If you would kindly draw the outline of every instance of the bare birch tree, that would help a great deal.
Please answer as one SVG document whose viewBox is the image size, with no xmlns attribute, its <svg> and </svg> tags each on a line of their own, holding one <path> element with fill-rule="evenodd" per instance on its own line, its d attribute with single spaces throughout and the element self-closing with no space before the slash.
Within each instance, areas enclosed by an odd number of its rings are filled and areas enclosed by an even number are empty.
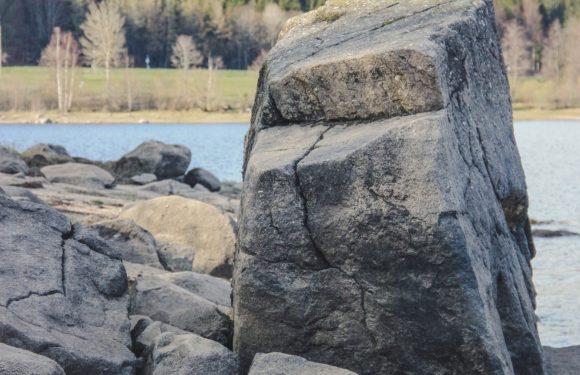
<svg viewBox="0 0 580 375">
<path fill-rule="evenodd" d="M 86 21 L 81 26 L 84 35 L 80 41 L 83 50 L 83 54 L 88 61 L 93 66 L 105 68 L 107 84 L 109 83 L 110 77 L 110 69 L 124 63 L 123 58 L 125 55 L 125 30 L 124 32 L 125 19 L 121 13 L 120 9 L 116 2 L 111 0 L 106 0 L 97 4 L 92 2 L 89 6 Z"/>
<path fill-rule="evenodd" d="M 564 64 L 565 57 L 564 44 L 564 36 L 561 24 L 559 20 L 555 20 L 550 26 L 548 36 L 545 41 L 543 57 L 543 73 L 546 77 L 559 79 L 561 75 Z"/>
<path fill-rule="evenodd" d="M 215 71 L 224 67 L 223 61 L 221 57 L 214 57 L 211 55 L 209 55 L 208 60 L 208 70 L 207 74 L 208 78 L 207 85 L 206 97 L 205 110 L 208 111 L 212 111 L 212 103 L 214 94 L 215 86 Z"/>
<path fill-rule="evenodd" d="M 5 55 L 2 48 L 2 24 L 0 20 L 0 76 L 2 72 L 2 67 L 5 62 Z"/>
<path fill-rule="evenodd" d="M 524 28 L 515 20 L 511 20 L 506 26 L 502 41 L 505 63 L 509 74 L 514 77 L 521 76 L 525 74 L 530 69 L 530 56 L 528 52 L 528 44 L 526 40 Z"/>
<path fill-rule="evenodd" d="M 68 112 L 72 106 L 74 92 L 75 76 L 75 69 L 78 64 L 78 60 L 80 54 L 78 45 L 71 32 L 62 32 L 60 28 L 55 27 L 50 42 L 41 55 L 40 65 L 55 68 L 56 85 L 59 111 Z"/>
<path fill-rule="evenodd" d="M 203 61 L 203 55 L 199 51 L 196 46 L 196 45 L 191 36 L 183 35 L 179 35 L 173 47 L 171 59 L 173 66 L 180 69 L 187 70 L 192 67 L 199 66 Z"/>
</svg>

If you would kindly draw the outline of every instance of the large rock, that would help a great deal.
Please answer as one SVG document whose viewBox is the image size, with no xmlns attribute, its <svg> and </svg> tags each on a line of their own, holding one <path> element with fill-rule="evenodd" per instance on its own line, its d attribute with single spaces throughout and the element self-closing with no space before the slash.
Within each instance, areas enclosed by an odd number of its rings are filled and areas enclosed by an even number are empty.
<svg viewBox="0 0 580 375">
<path fill-rule="evenodd" d="M 133 374 L 135 358 L 128 348 L 131 344 L 127 312 L 128 303 L 126 274 L 121 261 L 116 260 L 103 253 L 101 248 L 94 250 L 87 236 L 81 243 L 77 238 L 76 232 L 65 216 L 45 206 L 26 202 L 17 203 L 0 194 L 0 315 L 0 342 L 45 356 L 57 362 L 68 375 L 101 374 Z"/>
<path fill-rule="evenodd" d="M 231 219 L 219 209 L 203 202 L 176 196 L 168 197 L 161 197 L 138 203 L 122 211 L 119 217 L 132 220 L 153 234 L 156 239 L 185 249 L 195 249 L 195 256 L 193 261 L 192 270 L 196 272 L 206 273 L 221 277 L 231 277 L 235 238 Z"/>
<path fill-rule="evenodd" d="M 239 375 L 239 362 L 236 355 L 221 345 L 217 343 L 192 334 L 178 335 L 171 332 L 166 332 L 157 337 L 149 350 L 143 374 L 146 375 L 226 375 Z"/>
<path fill-rule="evenodd" d="M 401 2 L 366 1 L 341 3 L 347 7 L 328 6 L 289 24 L 287 32 L 271 52 L 263 68 L 246 149 L 246 164 L 234 277 L 234 346 L 246 370 L 255 352 L 284 352 L 365 374 L 543 374 L 542 351 L 537 331 L 530 261 L 535 254 L 527 216 L 528 203 L 524 176 L 514 138 L 509 94 L 491 0 L 412 0 Z"/>
<path fill-rule="evenodd" d="M 139 174 L 147 173 L 154 174 L 160 180 L 184 175 L 191 161 L 191 152 L 186 146 L 180 145 L 170 145 L 155 141 L 149 141 L 143 143 L 116 162 L 113 168 L 115 174 L 121 181 L 128 181 L 132 177 Z"/>
<path fill-rule="evenodd" d="M 95 230 L 99 236 L 108 242 L 111 248 L 117 251 L 117 258 L 130 262 L 147 265 L 159 268 L 164 268 L 160 260 L 157 244 L 153 236 L 148 232 L 130 220 L 117 219 L 115 220 L 102 221 L 91 225 L 91 229 Z"/>
<path fill-rule="evenodd" d="M 19 174 L 17 173 L 27 174 L 29 170 L 27 165 L 25 161 L 21 159 L 19 155 L 15 152 L 5 147 L 0 146 L 0 173 L 13 174 Z"/>
<path fill-rule="evenodd" d="M 35 354 L 31 352 L 15 348 L 4 344 L 0 344 L 0 374 L 5 375 L 65 375 L 63 369 L 54 361 L 46 357 Z"/>
<path fill-rule="evenodd" d="M 105 189 L 114 187 L 116 182 L 114 177 L 108 172 L 98 167 L 93 165 L 74 163 L 66 163 L 62 164 L 52 165 L 41 168 L 40 172 L 47 180 L 53 183 L 62 183 L 96 189 Z"/>
<path fill-rule="evenodd" d="M 130 264 L 128 265 L 131 288 L 131 295 L 130 314 L 135 315 L 144 315 L 156 320 L 221 343 L 231 348 L 232 332 L 233 324 L 231 320 L 231 310 L 229 306 L 221 305 L 213 298 L 192 288 L 185 283 L 174 283 L 171 278 L 165 277 L 160 271 L 154 272 L 149 272 L 141 267 L 137 274 Z M 194 285 L 197 281 L 189 279 Z M 218 287 L 213 290 L 219 291 Z"/>
<path fill-rule="evenodd" d="M 256 354 L 253 360 L 249 375 L 357 375 L 350 371 L 331 366 L 308 361 L 303 358 L 279 353 L 270 353 L 268 354 Z"/>
</svg>

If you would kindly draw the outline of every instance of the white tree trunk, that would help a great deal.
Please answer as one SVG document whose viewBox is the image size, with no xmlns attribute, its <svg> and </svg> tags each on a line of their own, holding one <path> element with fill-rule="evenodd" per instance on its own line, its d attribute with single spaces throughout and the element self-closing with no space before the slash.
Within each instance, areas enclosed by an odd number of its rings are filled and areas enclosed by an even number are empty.
<svg viewBox="0 0 580 375">
<path fill-rule="evenodd" d="M 67 35 L 66 40 L 65 54 L 64 61 L 64 67 L 63 84 L 62 82 L 63 90 L 63 105 L 62 112 L 68 112 L 69 94 L 68 90 L 70 77 L 69 74 L 69 66 L 70 62 L 69 62 L 71 43 L 72 35 L 64 34 Z"/>
<path fill-rule="evenodd" d="M 63 90 L 61 76 L 61 64 L 62 66 L 61 57 L 61 52 L 60 48 L 61 44 L 61 34 L 60 29 L 56 29 L 56 76 L 57 86 L 58 106 L 59 110 L 63 111 Z"/>
<path fill-rule="evenodd" d="M 2 40 L 2 26 L 0 22 L 0 75 L 2 74 L 3 58 Z"/>
</svg>

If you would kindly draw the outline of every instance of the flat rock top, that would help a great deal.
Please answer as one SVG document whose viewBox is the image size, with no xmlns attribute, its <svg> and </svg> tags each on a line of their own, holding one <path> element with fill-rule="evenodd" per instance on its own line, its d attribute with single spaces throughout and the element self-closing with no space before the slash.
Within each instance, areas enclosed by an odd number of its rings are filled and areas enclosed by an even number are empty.
<svg viewBox="0 0 580 375">
<path fill-rule="evenodd" d="M 386 118 L 440 110 L 446 107 L 449 95 L 443 78 L 446 68 L 444 60 L 447 56 L 445 40 L 452 26 L 473 18 L 473 13 L 490 5 L 486 0 L 412 0 L 404 1 L 336 0 L 321 8 L 288 21 L 279 41 L 270 53 L 262 71 L 252 124 L 254 129 L 294 123 L 312 123 L 320 121 L 347 121 Z"/>
</svg>

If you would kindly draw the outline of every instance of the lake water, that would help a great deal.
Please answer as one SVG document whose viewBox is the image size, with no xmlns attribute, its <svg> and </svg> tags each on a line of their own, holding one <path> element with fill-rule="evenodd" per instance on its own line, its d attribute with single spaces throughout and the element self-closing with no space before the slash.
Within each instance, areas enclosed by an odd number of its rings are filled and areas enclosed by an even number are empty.
<svg viewBox="0 0 580 375">
<path fill-rule="evenodd" d="M 178 125 L 0 125 L 0 144 L 22 150 L 36 143 L 53 143 L 65 146 L 72 155 L 98 160 L 115 160 L 144 141 L 153 139 L 168 143 L 181 143 L 192 149 L 192 167 L 203 167 L 212 171 L 221 179 L 240 180 L 243 154 L 243 139 L 247 128 L 246 124 Z M 527 177 L 530 199 L 530 215 L 533 219 L 545 223 L 538 226 L 550 229 L 564 229 L 580 233 L 580 122 L 520 122 L 515 124 L 516 136 Z M 553 239 L 536 238 L 537 256 L 533 263 L 537 296 L 540 334 L 544 345 L 557 346 L 580 345 L 580 237 L 565 237 Z"/>
<path fill-rule="evenodd" d="M 247 124 L 177 125 L 155 125 L 151 124 L 125 125 L 89 125 L 85 124 L 79 125 L 61 124 L 39 125 L 18 124 L 16 125 L 0 125 L 0 145 L 13 147 L 20 151 L 38 143 L 49 143 L 63 145 L 72 156 L 77 156 L 95 160 L 116 160 L 143 142 L 149 140 L 156 140 L 172 144 L 182 144 L 188 146 L 192 153 L 191 167 L 203 167 L 215 173 L 222 180 L 241 180 L 241 170 L 243 155 L 244 136 L 247 130 Z"/>
</svg>

